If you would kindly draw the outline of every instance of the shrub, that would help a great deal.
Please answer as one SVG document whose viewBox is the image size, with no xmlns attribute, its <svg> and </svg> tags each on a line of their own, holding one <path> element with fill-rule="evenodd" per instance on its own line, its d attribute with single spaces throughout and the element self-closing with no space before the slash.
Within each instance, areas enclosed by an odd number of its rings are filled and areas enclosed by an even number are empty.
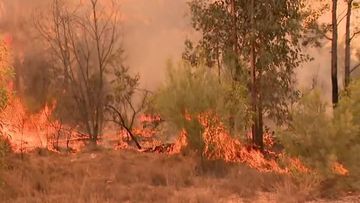
<svg viewBox="0 0 360 203">
<path fill-rule="evenodd" d="M 210 111 L 214 112 L 222 118 L 224 123 L 228 123 L 230 116 L 237 122 L 233 126 L 240 130 L 244 128 L 248 123 L 249 113 L 246 95 L 246 88 L 238 83 L 234 83 L 229 80 L 224 79 L 220 85 L 218 75 L 212 73 L 212 70 L 202 65 L 196 67 L 192 67 L 188 64 L 184 63 L 180 63 L 177 67 L 173 67 L 173 65 L 169 63 L 166 83 L 156 92 L 153 98 L 153 106 L 156 112 L 160 114 L 162 118 L 171 123 L 176 130 L 184 129 L 188 132 L 189 147 L 202 151 L 204 146 L 202 135 L 203 130 L 201 125 L 198 120 L 198 114 Z"/>
<path fill-rule="evenodd" d="M 334 125 L 338 135 L 336 140 L 334 140 L 336 146 L 337 152 L 337 157 L 341 162 L 349 171 L 349 175 L 348 179 L 352 182 L 351 186 L 355 187 L 360 190 L 360 128 L 360 79 L 352 83 L 349 88 L 348 92 L 344 94 L 339 103 L 339 105 L 335 112 L 334 117 Z"/>
<path fill-rule="evenodd" d="M 292 156 L 298 157 L 309 167 L 321 176 L 323 180 L 337 180 L 338 183 L 345 183 L 353 187 L 360 186 L 358 183 L 359 179 L 360 163 L 360 137 L 359 119 L 360 113 L 360 98 L 359 83 L 355 83 L 351 89 L 351 95 L 343 97 L 339 105 L 333 113 L 333 116 L 327 113 L 328 106 L 320 99 L 320 94 L 316 92 L 312 92 L 304 96 L 292 111 L 291 115 L 292 119 L 287 129 L 280 132 L 280 141 L 284 146 L 287 153 Z"/>
</svg>

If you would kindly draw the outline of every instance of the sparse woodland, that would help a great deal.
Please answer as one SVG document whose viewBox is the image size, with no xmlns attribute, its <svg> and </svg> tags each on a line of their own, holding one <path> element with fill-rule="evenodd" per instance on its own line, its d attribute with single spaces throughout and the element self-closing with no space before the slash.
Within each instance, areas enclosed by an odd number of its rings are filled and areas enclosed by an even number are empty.
<svg viewBox="0 0 360 203">
<path fill-rule="evenodd" d="M 127 63 L 124 42 L 126 34 L 123 24 L 121 1 L 111 0 L 84 0 L 79 2 L 64 0 L 47 0 L 46 9 L 34 10 L 29 21 L 32 41 L 17 55 L 12 39 L 0 34 L 0 202 L 295 202 L 330 202 L 337 199 L 341 202 L 358 202 L 360 192 L 360 79 L 357 71 L 360 66 L 357 58 L 358 12 L 360 2 L 353 0 L 340 1 L 334 0 L 241 0 L 189 0 L 187 4 L 191 28 L 198 36 L 185 40 L 180 61 L 163 60 L 167 67 L 164 82 L 154 90 L 142 85 L 143 78 Z M 325 76 L 331 83 L 331 98 L 327 98 L 315 77 L 310 88 L 300 88 L 297 75 L 314 59 L 309 49 L 324 50 L 327 46 L 331 48 L 330 58 L 329 75 Z M 340 48 L 344 56 L 339 57 Z M 344 23 L 345 32 L 340 29 Z M 37 43 L 33 50 L 31 43 Z"/>
</svg>

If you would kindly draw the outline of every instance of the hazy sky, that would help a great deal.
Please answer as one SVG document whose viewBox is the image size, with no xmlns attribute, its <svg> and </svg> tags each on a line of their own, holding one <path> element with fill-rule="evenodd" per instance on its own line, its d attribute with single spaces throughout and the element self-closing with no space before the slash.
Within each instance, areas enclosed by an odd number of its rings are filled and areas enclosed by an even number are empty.
<svg viewBox="0 0 360 203">
<path fill-rule="evenodd" d="M 180 59 L 186 37 L 192 35 L 192 31 L 187 13 L 187 9 L 186 0 L 123 0 L 122 8 L 125 16 L 124 31 L 125 29 L 125 46 L 127 53 L 127 57 L 128 63 L 141 72 L 143 76 L 143 82 L 147 87 L 156 85 L 160 83 L 164 76 L 166 60 L 171 59 L 176 61 Z"/>
<path fill-rule="evenodd" d="M 180 59 L 184 46 L 184 40 L 188 37 L 194 35 L 194 31 L 191 29 L 186 0 L 120 0 L 124 19 L 124 29 L 125 45 L 127 64 L 132 67 L 134 71 L 141 73 L 143 85 L 149 88 L 153 88 L 160 84 L 164 77 L 166 62 L 169 59 L 176 61 Z M 303 68 L 298 70 L 298 77 L 300 86 L 307 87 L 311 84 L 312 77 L 318 75 L 318 84 L 327 90 L 327 98 L 330 98 L 330 61 L 329 42 L 323 49 L 310 49 L 306 51 L 316 59 L 308 64 L 304 64 Z M 31 12 L 34 8 L 45 4 L 46 0 L 0 0 L 0 16 L 4 13 L 1 8 L 5 9 L 7 13 L 4 18 L 0 19 L 0 24 L 3 21 L 0 27 L 0 31 L 4 31 L 4 25 L 11 24 L 9 25 L 18 24 L 21 19 L 30 16 Z M 341 58 L 339 60 L 339 73 L 341 74 L 343 66 Z M 344 10 L 343 1 L 340 1 L 339 14 Z M 340 39 L 343 39 L 343 23 L 339 34 Z M 329 22 L 331 16 L 327 15 L 321 19 Z M 343 51 L 343 46 L 339 45 L 340 57 Z M 4 1 L 7 5 L 1 5 Z M 338 79 L 342 82 L 342 76 Z M 27 34 L 22 35 L 26 38 Z"/>
</svg>

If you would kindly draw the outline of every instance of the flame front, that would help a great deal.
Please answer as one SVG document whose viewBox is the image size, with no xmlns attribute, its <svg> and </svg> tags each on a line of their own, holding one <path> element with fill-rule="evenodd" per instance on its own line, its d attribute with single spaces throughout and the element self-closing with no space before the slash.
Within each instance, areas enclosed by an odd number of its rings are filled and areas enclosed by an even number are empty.
<svg viewBox="0 0 360 203">
<path fill-rule="evenodd" d="M 65 126 L 57 120 L 51 120 L 51 114 L 56 106 L 56 102 L 52 105 L 46 105 L 40 112 L 33 114 L 29 114 L 19 98 L 12 95 L 10 95 L 10 101 L 6 108 L 0 113 L 0 119 L 2 122 L 1 130 L 2 134 L 6 136 L 15 152 L 27 152 L 39 148 L 46 148 L 50 150 L 59 150 L 59 147 L 71 147 L 72 150 L 79 151 L 83 145 L 81 142 L 72 142 L 76 136 L 76 132 L 70 130 L 65 136 Z"/>
</svg>

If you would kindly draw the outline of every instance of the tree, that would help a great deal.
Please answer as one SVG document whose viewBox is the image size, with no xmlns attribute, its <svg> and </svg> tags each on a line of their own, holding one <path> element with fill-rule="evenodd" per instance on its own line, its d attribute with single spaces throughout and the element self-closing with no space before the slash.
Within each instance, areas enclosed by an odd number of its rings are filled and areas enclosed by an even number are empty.
<svg viewBox="0 0 360 203">
<path fill-rule="evenodd" d="M 254 144 L 261 148 L 263 147 L 262 133 L 263 129 L 263 116 L 269 117 L 280 123 L 285 121 L 288 110 L 288 104 L 296 100 L 298 94 L 294 87 L 294 71 L 300 64 L 308 59 L 301 51 L 301 41 L 305 34 L 304 24 L 308 12 L 304 12 L 303 1 L 278 0 L 273 2 L 248 0 L 244 1 L 206 1 L 194 0 L 189 3 L 192 16 L 193 27 L 203 35 L 196 46 L 189 43 L 183 58 L 195 61 L 202 56 L 206 57 L 209 66 L 220 60 L 233 74 L 234 81 L 238 78 L 245 78 L 252 96 L 253 115 L 253 132 Z M 235 59 L 235 65 L 229 65 L 229 58 Z M 241 66 L 240 61 L 244 64 L 250 64 Z"/>
<path fill-rule="evenodd" d="M 356 31 L 351 34 L 351 22 L 352 10 L 359 7 L 358 3 L 354 2 L 354 0 L 346 0 L 347 5 L 346 20 L 346 29 L 345 38 L 346 36 L 345 43 L 345 64 L 344 68 L 345 70 L 345 74 L 344 89 L 348 89 L 350 82 L 351 76 L 351 72 L 357 68 L 360 64 L 356 65 L 352 68 L 351 67 L 351 41 L 352 41 L 354 37 L 360 33 L 360 31 Z"/>
<path fill-rule="evenodd" d="M 35 25 L 41 36 L 45 41 L 51 52 L 51 57 L 55 58 L 55 66 L 59 68 L 57 85 L 60 89 L 59 93 L 60 97 L 71 96 L 71 109 L 74 115 L 79 114 L 78 120 L 89 135 L 92 143 L 96 143 L 101 135 L 104 124 L 104 112 L 107 93 L 110 89 L 108 79 L 113 71 L 114 65 L 113 61 L 121 57 L 123 50 L 121 44 L 121 39 L 119 21 L 119 15 L 117 4 L 113 1 L 109 4 L 103 4 L 96 0 L 91 0 L 83 1 L 76 6 L 69 1 L 53 0 L 50 16 L 42 14 L 35 18 Z"/>
<path fill-rule="evenodd" d="M 137 117 L 147 106 L 150 93 L 149 91 L 139 88 L 139 75 L 131 76 L 128 72 L 129 68 L 122 66 L 121 68 L 115 71 L 115 79 L 111 82 L 114 89 L 108 96 L 106 107 L 107 113 L 109 113 L 109 119 L 127 132 L 128 134 L 135 143 L 138 149 L 142 149 L 140 144 L 133 132 L 133 128 Z M 135 101 L 138 100 L 138 102 Z"/>
<path fill-rule="evenodd" d="M 345 50 L 344 71 L 345 75 L 344 84 L 344 89 L 348 88 L 350 81 L 350 76 L 353 71 L 360 66 L 360 64 L 355 65 L 351 69 L 351 42 L 360 32 L 356 31 L 351 34 L 351 22 L 352 10 L 358 7 L 358 4 L 352 0 L 345 0 L 347 8 L 342 12 L 338 16 L 337 12 L 338 6 L 338 0 L 332 0 L 331 2 L 331 13 L 332 19 L 330 24 L 326 23 L 322 24 L 323 25 L 319 27 L 317 23 L 312 25 L 320 36 L 320 38 L 325 38 L 331 41 L 331 71 L 332 93 L 332 103 L 335 108 L 339 100 L 338 74 L 338 25 L 346 18 L 345 45 Z M 329 2 L 322 0 L 318 1 L 321 2 L 325 2 L 326 6 Z M 325 6 L 321 13 L 322 14 L 327 10 Z M 327 36 L 327 32 L 331 32 L 331 37 Z M 346 11 L 345 15 L 342 14 Z"/>
<path fill-rule="evenodd" d="M 337 104 L 339 99 L 338 80 L 338 75 L 337 77 L 338 71 L 338 59 L 337 61 L 338 55 L 338 30 L 337 11 L 337 7 L 338 1 L 336 0 L 332 0 L 332 9 L 331 13 L 332 17 L 332 24 L 331 22 L 332 28 L 332 34 L 331 43 L 332 41 L 331 50 L 331 72 L 332 92 L 332 103 L 335 108 Z"/>
</svg>

